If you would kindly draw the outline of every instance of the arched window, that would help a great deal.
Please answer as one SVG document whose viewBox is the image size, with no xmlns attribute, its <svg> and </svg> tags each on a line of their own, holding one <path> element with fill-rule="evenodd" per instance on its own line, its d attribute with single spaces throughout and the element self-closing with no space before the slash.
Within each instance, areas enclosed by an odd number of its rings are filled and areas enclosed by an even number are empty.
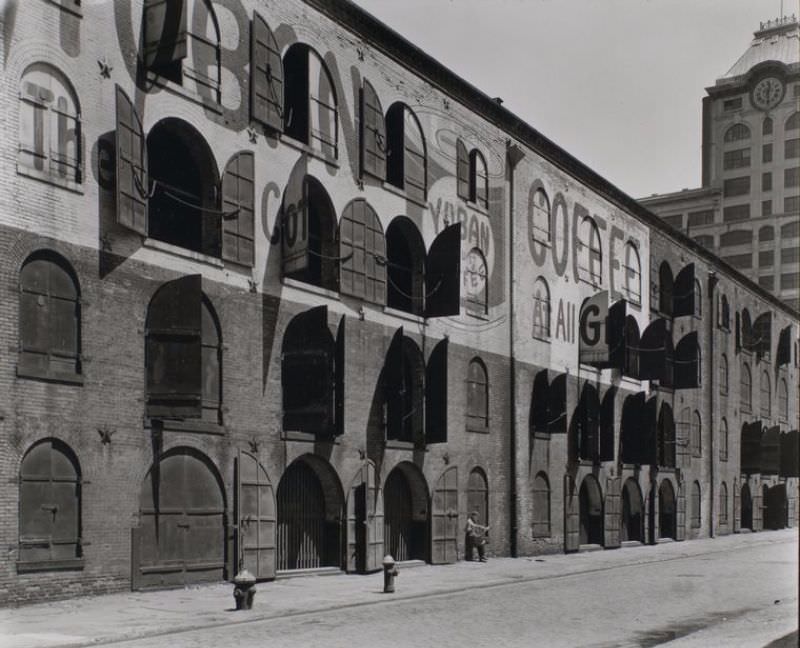
<svg viewBox="0 0 800 648">
<path fill-rule="evenodd" d="M 338 114 L 337 99 L 334 85 L 327 67 L 317 52 L 307 45 L 296 43 L 287 50 L 283 60 L 285 89 L 284 94 L 284 132 L 289 136 L 307 145 L 329 159 L 336 159 L 338 155 Z"/>
<path fill-rule="evenodd" d="M 762 135 L 771 135 L 773 132 L 773 120 L 769 117 L 765 117 L 762 123 Z"/>
<path fill-rule="evenodd" d="M 425 362 L 421 351 L 415 342 L 408 337 L 401 335 L 403 329 L 399 329 L 395 334 L 388 352 L 383 373 L 383 379 L 386 398 L 386 439 L 413 443 L 418 447 L 424 445 Z"/>
<path fill-rule="evenodd" d="M 729 436 L 728 435 L 728 426 L 726 418 L 722 416 L 720 424 L 720 440 L 719 438 L 720 446 L 719 453 L 721 461 L 727 461 L 728 457 Z"/>
<path fill-rule="evenodd" d="M 419 202 L 424 202 L 427 194 L 427 161 L 425 139 L 417 117 L 407 105 L 398 102 L 389 107 L 386 116 L 386 127 L 387 149 L 386 161 L 387 171 L 387 182 L 405 191 L 406 195 Z"/>
<path fill-rule="evenodd" d="M 209 0 L 173 0 L 169 12 L 163 2 L 144 2 L 143 41 L 144 49 L 142 59 L 145 69 L 182 86 L 200 96 L 216 102 L 220 102 L 220 34 L 217 18 Z"/>
<path fill-rule="evenodd" d="M 533 300 L 533 318 L 532 331 L 533 337 L 540 339 L 549 339 L 551 332 L 550 326 L 551 308 L 550 292 L 544 277 L 538 277 L 534 283 Z"/>
<path fill-rule="evenodd" d="M 544 190 L 538 189 L 535 193 L 531 204 L 532 214 L 532 237 L 534 241 L 546 245 L 550 245 L 551 237 L 550 202 Z"/>
<path fill-rule="evenodd" d="M 760 386 L 760 412 L 762 417 L 769 418 L 771 414 L 771 384 L 768 372 L 767 371 L 763 371 L 761 375 Z"/>
<path fill-rule="evenodd" d="M 719 373 L 719 390 L 721 395 L 727 395 L 729 390 L 729 371 L 727 355 L 723 352 L 720 356 Z"/>
<path fill-rule="evenodd" d="M 659 294 L 658 311 L 667 315 L 672 315 L 673 293 L 674 280 L 670 265 L 664 260 L 659 267 Z"/>
<path fill-rule="evenodd" d="M 730 307 L 726 296 L 722 293 L 719 303 L 719 327 L 725 330 L 730 330 Z"/>
<path fill-rule="evenodd" d="M 146 405 L 147 416 L 159 419 L 199 419 L 212 424 L 221 424 L 222 373 L 221 368 L 221 335 L 217 317 L 208 299 L 201 293 L 201 275 L 189 275 L 162 285 L 154 295 L 148 307 L 145 329 Z"/>
<path fill-rule="evenodd" d="M 723 481 L 720 486 L 719 517 L 719 521 L 720 525 L 727 525 L 728 521 L 728 491 L 726 483 Z"/>
<path fill-rule="evenodd" d="M 19 329 L 20 350 L 17 370 L 19 375 L 69 382 L 80 381 L 81 368 L 81 324 L 80 291 L 76 276 L 67 261 L 53 252 L 41 251 L 30 256 L 24 263 L 20 272 L 20 296 Z"/>
<path fill-rule="evenodd" d="M 67 183 L 82 183 L 81 113 L 76 94 L 66 77 L 53 67 L 42 63 L 36 63 L 27 68 L 22 77 L 20 91 L 19 137 L 18 148 L 18 170 L 22 173 Z"/>
<path fill-rule="evenodd" d="M 778 384 L 778 394 L 779 416 L 781 421 L 788 421 L 788 389 L 786 380 L 782 378 Z"/>
<path fill-rule="evenodd" d="M 387 306 L 421 316 L 424 311 L 424 283 L 425 249 L 420 233 L 412 221 L 405 217 L 398 217 L 391 221 L 386 233 L 387 267 Z"/>
<path fill-rule="evenodd" d="M 790 131 L 800 129 L 800 112 L 795 112 L 785 121 L 785 131 Z"/>
<path fill-rule="evenodd" d="M 698 481 L 693 481 L 691 489 L 691 500 L 690 504 L 691 508 L 691 528 L 700 528 L 701 524 L 701 496 L 700 485 Z"/>
<path fill-rule="evenodd" d="M 745 362 L 742 365 L 740 380 L 740 392 L 741 406 L 744 411 L 750 412 L 752 407 L 752 376 L 749 365 Z"/>
<path fill-rule="evenodd" d="M 774 226 L 762 226 L 758 232 L 758 236 L 759 242 L 774 241 Z"/>
<path fill-rule="evenodd" d="M 692 456 L 698 457 L 702 456 L 702 434 L 701 417 L 698 411 L 696 409 L 692 414 L 691 420 L 690 441 Z"/>
<path fill-rule="evenodd" d="M 594 221 L 590 217 L 585 217 L 580 225 L 579 236 L 578 269 L 580 279 L 597 286 L 601 284 L 602 280 L 602 251 L 599 230 Z"/>
<path fill-rule="evenodd" d="M 488 431 L 489 411 L 489 386 L 487 372 L 485 366 L 479 358 L 473 358 L 469 363 L 467 379 L 467 429 L 474 431 Z"/>
<path fill-rule="evenodd" d="M 380 221 L 373 208 L 364 199 L 354 199 L 345 207 L 339 224 L 339 228 L 340 292 L 374 303 L 381 305 L 386 304 L 386 243 Z"/>
<path fill-rule="evenodd" d="M 63 443 L 53 438 L 37 442 L 24 456 L 20 468 L 19 517 L 19 538 L 18 571 L 75 568 L 82 565 L 81 527 L 81 473 L 78 461 L 71 449 Z"/>
<path fill-rule="evenodd" d="M 625 244 L 624 286 L 626 297 L 630 302 L 637 305 L 641 303 L 641 266 L 639 254 L 635 246 L 631 241 Z"/>
<path fill-rule="evenodd" d="M 728 128 L 724 135 L 724 142 L 728 143 L 738 141 L 750 139 L 750 129 L 744 124 L 739 123 Z"/>
<path fill-rule="evenodd" d="M 694 288 L 695 292 L 694 297 L 694 316 L 699 318 L 702 317 L 702 289 L 700 281 L 696 278 L 694 281 Z"/>
<path fill-rule="evenodd" d="M 474 315 L 484 316 L 488 313 L 487 270 L 486 261 L 482 252 L 477 248 L 473 248 L 467 255 L 464 273 L 465 300 L 467 312 Z"/>
<path fill-rule="evenodd" d="M 532 520 L 532 536 L 535 538 L 547 538 L 551 536 L 550 525 L 550 491 L 549 482 L 547 476 L 544 472 L 540 472 L 536 476 L 533 483 Z"/>
<path fill-rule="evenodd" d="M 481 524 L 490 525 L 490 515 L 491 511 L 489 505 L 488 481 L 483 470 L 479 468 L 475 468 L 470 471 L 468 479 L 467 490 L 467 509 L 469 513 L 476 511 L 478 512 L 478 519 Z"/>
<path fill-rule="evenodd" d="M 488 210 L 488 176 L 486 162 L 483 156 L 477 149 L 473 149 L 470 153 L 469 157 L 470 163 L 470 200 Z"/>
</svg>

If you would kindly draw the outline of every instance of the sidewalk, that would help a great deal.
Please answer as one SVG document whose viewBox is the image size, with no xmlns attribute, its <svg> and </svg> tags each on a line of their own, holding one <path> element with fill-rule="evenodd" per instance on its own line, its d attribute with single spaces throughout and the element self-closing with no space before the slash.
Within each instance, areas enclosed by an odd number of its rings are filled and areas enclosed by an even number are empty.
<svg viewBox="0 0 800 648">
<path fill-rule="evenodd" d="M 129 592 L 32 605 L 20 608 L 0 609 L 0 647 L 5 648 L 42 648 L 92 645 L 140 637 L 164 635 L 184 630 L 240 623 L 361 605 L 381 605 L 395 600 L 445 594 L 476 587 L 484 588 L 524 580 L 548 579 L 706 554 L 735 551 L 748 546 L 797 542 L 797 529 L 752 534 L 732 535 L 710 540 L 688 541 L 567 555 L 560 554 L 518 558 L 493 558 L 488 563 L 462 562 L 453 565 L 423 566 L 400 570 L 396 594 L 382 594 L 383 578 L 381 573 L 363 576 L 341 574 L 290 578 L 259 584 L 253 610 L 235 612 L 232 585 L 226 583 L 155 592 Z"/>
</svg>

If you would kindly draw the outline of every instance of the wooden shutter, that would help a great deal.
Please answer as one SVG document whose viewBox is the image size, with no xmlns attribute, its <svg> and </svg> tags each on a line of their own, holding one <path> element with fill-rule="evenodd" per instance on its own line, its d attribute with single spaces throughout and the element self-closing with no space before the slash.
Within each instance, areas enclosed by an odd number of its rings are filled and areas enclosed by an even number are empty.
<svg viewBox="0 0 800 648">
<path fill-rule="evenodd" d="M 465 200 L 470 200 L 470 162 L 468 153 L 466 147 L 461 139 L 458 139 L 456 143 L 457 163 L 457 196 Z"/>
<path fill-rule="evenodd" d="M 616 388 L 609 388 L 603 399 L 600 414 L 600 424 L 599 457 L 601 462 L 606 461 L 613 461 L 615 456 L 615 412 Z"/>
<path fill-rule="evenodd" d="M 381 103 L 372 85 L 364 78 L 361 91 L 361 166 L 362 174 L 369 174 L 380 180 L 386 180 L 386 158 L 387 150 L 386 127 Z"/>
<path fill-rule="evenodd" d="M 739 533 L 741 529 L 741 491 L 738 479 L 734 479 L 733 486 L 733 533 Z"/>
<path fill-rule="evenodd" d="M 800 432 L 797 430 L 792 430 L 781 435 L 780 444 L 780 475 L 787 478 L 792 477 L 800 477 Z"/>
<path fill-rule="evenodd" d="M 419 122 L 409 108 L 404 107 L 403 134 L 404 138 L 403 147 L 404 152 L 403 159 L 403 187 L 407 195 L 413 199 L 422 202 L 426 200 L 427 186 L 427 165 L 424 138 Z"/>
<path fill-rule="evenodd" d="M 606 339 L 609 350 L 609 359 L 608 364 L 603 368 L 613 368 L 621 370 L 625 367 L 626 347 L 626 328 L 627 302 L 623 299 L 616 302 L 609 307 L 606 325 Z"/>
<path fill-rule="evenodd" d="M 179 61 L 187 56 L 187 0 L 145 0 L 143 24 L 144 34 L 144 49 L 143 56 L 145 67 L 149 69 L 156 69 Z"/>
<path fill-rule="evenodd" d="M 283 66 L 279 48 L 271 29 L 261 16 L 256 12 L 251 27 L 251 68 L 250 107 L 252 119 L 276 131 L 281 131 L 283 124 Z"/>
<path fill-rule="evenodd" d="M 364 199 L 357 199 L 350 202 L 344 209 L 339 226 L 340 287 L 341 294 L 354 296 L 375 304 L 386 305 L 386 244 L 384 234 L 378 217 L 373 208 Z"/>
<path fill-rule="evenodd" d="M 346 400 L 345 396 L 346 392 L 346 352 L 347 348 L 346 341 L 346 316 L 342 315 L 337 331 L 334 363 L 335 381 L 334 388 L 335 408 L 334 413 L 335 423 L 334 434 L 337 436 L 344 435 L 346 428 L 346 420 L 345 416 Z"/>
<path fill-rule="evenodd" d="M 681 410 L 676 427 L 675 441 L 676 443 L 676 467 L 682 467 L 686 465 L 689 454 L 689 448 L 691 428 L 691 412 L 690 408 L 686 407 Z"/>
<path fill-rule="evenodd" d="M 781 458 L 780 451 L 780 427 L 776 425 L 768 428 L 764 431 L 761 437 L 760 452 L 760 473 L 763 475 L 778 475 L 780 471 L 780 462 Z"/>
<path fill-rule="evenodd" d="M 640 392 L 626 397 L 623 406 L 621 421 L 621 457 L 623 463 L 634 464 L 644 464 L 642 453 L 643 437 L 642 431 L 647 428 L 644 420 L 645 398 L 645 392 Z"/>
<path fill-rule="evenodd" d="M 244 151 L 234 155 L 227 164 L 222 179 L 222 255 L 223 259 L 239 263 L 250 267 L 254 266 L 254 156 L 252 152 Z"/>
<path fill-rule="evenodd" d="M 565 553 L 578 552 L 580 545 L 579 510 L 578 494 L 574 481 L 570 475 L 564 475 L 564 518 L 565 522 L 564 539 L 564 545 Z"/>
<path fill-rule="evenodd" d="M 282 348 L 281 378 L 283 394 L 283 424 L 285 430 L 297 430 L 330 436 L 334 431 L 334 342 L 327 325 L 327 306 L 318 306 L 295 317 L 287 327 Z"/>
<path fill-rule="evenodd" d="M 759 358 L 769 355 L 771 351 L 772 327 L 772 313 L 768 311 L 759 315 L 753 323 L 752 330 L 752 349 L 755 350 Z"/>
<path fill-rule="evenodd" d="M 271 579 L 275 577 L 276 560 L 275 545 L 276 517 L 276 506 L 274 492 L 268 475 L 255 455 L 239 450 L 236 462 L 237 549 L 238 564 L 236 570 L 247 569 L 259 580 Z"/>
<path fill-rule="evenodd" d="M 752 498 L 752 505 L 753 531 L 759 531 L 763 530 L 763 503 L 762 490 L 758 488 L 755 488 Z"/>
<path fill-rule="evenodd" d="M 461 254 L 461 223 L 456 223 L 447 227 L 435 238 L 428 252 L 426 266 L 426 298 L 425 311 L 426 317 L 452 316 L 460 314 Z"/>
<path fill-rule="evenodd" d="M 735 314 L 735 351 L 738 355 L 742 347 L 741 322 L 741 317 L 738 311 Z"/>
<path fill-rule="evenodd" d="M 749 423 L 744 423 L 742 427 L 740 445 L 740 471 L 744 474 L 750 475 L 758 473 L 761 467 L 761 444 L 762 428 L 761 421 L 756 421 Z"/>
<path fill-rule="evenodd" d="M 783 328 L 780 332 L 776 351 L 775 364 L 776 368 L 786 364 L 787 366 L 790 362 L 791 356 L 791 325 L 790 325 Z"/>
<path fill-rule="evenodd" d="M 645 402 L 643 417 L 644 421 L 643 438 L 641 444 L 641 465 L 656 465 L 658 459 L 657 454 L 658 423 L 658 396 L 653 396 Z"/>
<path fill-rule="evenodd" d="M 151 417 L 184 418 L 197 418 L 201 416 L 202 390 L 202 289 L 200 275 L 191 275 L 164 284 L 153 298 L 148 309 L 146 362 L 147 376 L 147 414 Z"/>
<path fill-rule="evenodd" d="M 391 441 L 403 438 L 404 399 L 403 388 L 403 327 L 400 327 L 395 333 L 390 343 L 387 353 L 383 370 L 383 377 L 386 394 L 386 438 Z"/>
<path fill-rule="evenodd" d="M 140 118 L 135 108 L 125 92 L 120 86 L 116 86 L 116 219 L 117 223 L 144 236 L 148 235 L 148 192 L 149 184 L 147 162 L 146 142 Z"/>
<path fill-rule="evenodd" d="M 548 390 L 548 427 L 547 431 L 552 434 L 557 433 L 565 434 L 567 431 L 567 416 L 566 409 L 567 401 L 566 388 L 567 378 L 566 374 L 560 374 L 553 379 Z"/>
<path fill-rule="evenodd" d="M 352 482 L 347 496 L 346 509 L 346 545 L 345 568 L 348 573 L 352 573 L 363 570 L 365 557 L 364 551 L 366 528 L 366 503 L 365 486 L 363 482 L 362 470 L 359 470 Z"/>
<path fill-rule="evenodd" d="M 575 428 L 578 454 L 576 458 L 594 461 L 599 460 L 599 440 L 600 404 L 596 388 L 587 382 L 583 387 L 577 410 L 575 414 L 576 422 Z"/>
<path fill-rule="evenodd" d="M 660 380 L 664 377 L 666 362 L 666 339 L 669 334 L 666 325 L 666 320 L 662 318 L 657 318 L 649 324 L 642 334 L 640 342 L 640 379 Z"/>
<path fill-rule="evenodd" d="M 435 564 L 455 563 L 458 559 L 458 474 L 456 466 L 451 466 L 445 470 L 439 478 L 434 488 L 432 500 L 431 523 L 432 533 L 431 562 Z"/>
<path fill-rule="evenodd" d="M 673 385 L 674 389 L 696 388 L 700 386 L 699 377 L 699 364 L 700 360 L 699 356 L 698 335 L 698 331 L 693 331 L 684 336 L 679 342 L 675 350 L 674 373 L 674 381 Z"/>
<path fill-rule="evenodd" d="M 676 509 L 676 540 L 681 541 L 685 540 L 686 516 L 686 500 L 683 487 L 679 487 L 678 491 Z"/>
<path fill-rule="evenodd" d="M 620 527 L 621 523 L 620 508 L 621 497 L 620 488 L 620 477 L 609 477 L 606 482 L 607 487 L 606 492 L 604 511 L 604 548 L 616 548 L 620 546 Z"/>
<path fill-rule="evenodd" d="M 694 314 L 695 306 L 695 300 L 699 298 L 695 293 L 695 267 L 694 263 L 690 263 L 681 270 L 675 278 L 673 294 L 673 302 L 672 313 L 673 317 L 685 316 Z"/>
<path fill-rule="evenodd" d="M 436 344 L 429 358 L 426 371 L 426 406 L 425 410 L 426 416 L 426 444 L 446 443 L 448 439 L 447 430 L 448 419 L 447 415 L 448 403 L 447 393 L 448 373 L 448 339 L 444 338 Z"/>
<path fill-rule="evenodd" d="M 797 508 L 796 489 L 787 488 L 787 521 L 786 523 L 789 528 L 793 528 L 796 522 Z"/>
<path fill-rule="evenodd" d="M 283 274 L 288 275 L 305 270 L 309 264 L 309 234 L 308 211 L 308 183 L 306 179 L 304 165 L 295 166 L 284 193 L 281 212 L 282 232 L 282 260 Z"/>
</svg>

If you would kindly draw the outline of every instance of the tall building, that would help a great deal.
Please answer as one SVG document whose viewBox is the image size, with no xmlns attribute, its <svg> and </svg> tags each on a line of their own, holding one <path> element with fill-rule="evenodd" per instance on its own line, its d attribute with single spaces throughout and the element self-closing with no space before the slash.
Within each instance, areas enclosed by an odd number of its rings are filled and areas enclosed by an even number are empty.
<svg viewBox="0 0 800 648">
<path fill-rule="evenodd" d="M 314 570 L 374 571 L 388 552 L 401 561 L 455 562 L 463 556 L 465 514 L 474 510 L 492 526 L 491 552 L 522 555 L 695 538 L 796 525 L 798 496 L 798 316 L 784 304 L 660 219 L 531 126 L 347 0 L 195 0 L 94 2 L 27 0 L 5 3 L 0 38 L 0 469 L 0 603 L 230 579 L 243 566 L 262 580 Z"/>
<path fill-rule="evenodd" d="M 716 252 L 725 261 L 796 310 L 800 309 L 800 111 L 800 26 L 793 16 L 762 23 L 747 50 L 714 85 L 706 88 L 702 114 L 702 187 L 644 198 L 640 202 L 672 226 L 683 231 L 700 244 Z"/>
</svg>

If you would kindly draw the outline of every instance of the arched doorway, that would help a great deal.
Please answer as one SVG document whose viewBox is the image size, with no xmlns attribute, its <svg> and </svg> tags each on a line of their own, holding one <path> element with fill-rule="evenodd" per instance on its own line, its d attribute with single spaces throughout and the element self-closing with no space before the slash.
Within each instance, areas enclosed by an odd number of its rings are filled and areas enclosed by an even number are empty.
<svg viewBox="0 0 800 648">
<path fill-rule="evenodd" d="M 774 530 L 783 528 L 787 526 L 788 510 L 788 505 L 785 484 L 779 484 L 770 488 L 764 485 L 764 510 L 763 525 L 764 529 Z"/>
<path fill-rule="evenodd" d="M 580 538 L 580 544 L 603 544 L 604 537 L 603 518 L 603 502 L 601 490 L 597 481 L 591 474 L 584 478 L 580 488 L 579 496 Z"/>
<path fill-rule="evenodd" d="M 663 480 L 659 489 L 659 499 L 658 503 L 659 511 L 659 537 L 676 539 L 676 503 L 674 490 L 669 480 Z"/>
<path fill-rule="evenodd" d="M 409 560 L 427 560 L 428 490 L 424 478 L 415 465 L 403 461 L 389 473 L 384 486 L 384 543 L 386 552 L 398 561 Z"/>
<path fill-rule="evenodd" d="M 750 489 L 748 484 L 746 483 L 742 485 L 741 494 L 741 528 L 752 530 L 753 528 L 753 503 Z"/>
<path fill-rule="evenodd" d="M 277 570 L 313 569 L 323 567 L 341 567 L 341 524 L 343 509 L 343 496 L 341 486 L 334 472 L 327 463 L 313 456 L 306 456 L 295 460 L 286 470 L 280 481 L 277 492 Z"/>
<path fill-rule="evenodd" d="M 635 479 L 629 478 L 625 483 L 622 492 L 622 518 L 621 541 L 637 541 L 642 542 L 644 539 L 644 532 L 643 499 L 638 485 Z"/>
<path fill-rule="evenodd" d="M 140 526 L 135 530 L 134 559 L 134 589 L 172 586 L 220 580 L 224 578 L 226 534 L 225 521 L 226 516 L 225 499 L 221 480 L 212 463 L 202 454 L 190 448 L 178 448 L 167 453 L 150 469 L 143 482 L 140 497 Z"/>
</svg>

